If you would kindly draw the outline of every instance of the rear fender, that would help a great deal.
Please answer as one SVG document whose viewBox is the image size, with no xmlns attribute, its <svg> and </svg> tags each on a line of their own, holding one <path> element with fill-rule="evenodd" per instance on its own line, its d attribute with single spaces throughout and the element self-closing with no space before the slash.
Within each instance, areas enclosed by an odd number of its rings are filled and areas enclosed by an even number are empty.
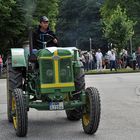
<svg viewBox="0 0 140 140">
<path fill-rule="evenodd" d="M 24 53 L 24 49 L 22 48 L 12 48 L 11 51 L 12 63 L 12 67 L 26 67 L 27 63 L 26 65 L 26 61 Z"/>
</svg>

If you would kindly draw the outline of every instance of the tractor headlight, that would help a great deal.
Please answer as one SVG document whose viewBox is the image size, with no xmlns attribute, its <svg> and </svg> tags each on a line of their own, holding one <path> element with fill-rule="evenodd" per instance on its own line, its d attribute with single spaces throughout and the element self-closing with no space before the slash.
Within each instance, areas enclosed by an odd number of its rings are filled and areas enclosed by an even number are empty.
<svg viewBox="0 0 140 140">
<path fill-rule="evenodd" d="M 46 75 L 50 77 L 54 76 L 53 75 L 53 70 L 49 69 L 46 71 Z"/>
<path fill-rule="evenodd" d="M 67 72 L 66 69 L 61 69 L 60 74 L 62 76 L 67 76 Z"/>
</svg>

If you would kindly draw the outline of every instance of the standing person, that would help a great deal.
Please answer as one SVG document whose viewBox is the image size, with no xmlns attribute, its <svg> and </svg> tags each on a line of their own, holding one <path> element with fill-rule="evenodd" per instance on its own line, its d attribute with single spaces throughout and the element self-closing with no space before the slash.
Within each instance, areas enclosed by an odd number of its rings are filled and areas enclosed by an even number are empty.
<svg viewBox="0 0 140 140">
<path fill-rule="evenodd" d="M 0 76 L 1 78 L 3 64 L 2 56 L 0 54 Z"/>
<path fill-rule="evenodd" d="M 111 72 L 114 67 L 115 71 L 117 71 L 116 64 L 116 55 L 113 49 L 112 48 L 110 55 L 109 54 L 110 66 L 110 70 Z"/>
<path fill-rule="evenodd" d="M 33 49 L 43 49 L 43 44 L 40 42 L 46 42 L 45 39 L 46 39 L 46 35 L 48 34 L 52 37 L 52 41 L 51 39 L 47 44 L 47 47 L 56 46 L 57 46 L 57 44 L 58 42 L 56 37 L 53 31 L 50 30 L 49 25 L 49 20 L 46 16 L 42 16 L 40 19 L 40 23 L 37 29 L 37 31 L 36 29 L 33 33 Z"/>
<path fill-rule="evenodd" d="M 92 69 L 96 69 L 96 55 L 95 57 L 96 53 L 95 50 L 92 50 L 92 59 L 93 57 L 92 65 Z"/>
<path fill-rule="evenodd" d="M 140 47 L 138 47 L 137 52 L 136 58 L 138 65 L 139 70 L 140 68 Z"/>
<path fill-rule="evenodd" d="M 103 55 L 100 49 L 99 48 L 97 53 L 96 51 L 96 55 L 94 56 L 96 56 L 97 66 L 97 71 L 102 71 L 102 63 Z"/>
<path fill-rule="evenodd" d="M 115 55 L 115 64 L 116 70 L 119 66 L 119 60 L 118 49 L 114 48 L 113 48 Z"/>
<path fill-rule="evenodd" d="M 94 68 L 92 66 L 93 62 L 93 58 L 92 51 L 90 51 L 89 54 L 89 69 L 92 70 Z"/>
<path fill-rule="evenodd" d="M 81 52 L 80 59 L 83 64 L 84 70 L 84 72 L 86 68 L 85 65 L 86 65 L 85 58 L 84 54 Z"/>
<path fill-rule="evenodd" d="M 136 70 L 136 54 L 134 50 L 132 54 L 133 66 L 133 70 Z"/>
<path fill-rule="evenodd" d="M 128 64 L 128 58 L 129 60 L 128 56 L 128 52 L 125 48 L 124 53 L 125 66 L 123 67 L 127 68 Z"/>
<path fill-rule="evenodd" d="M 85 61 L 85 70 L 88 71 L 89 69 L 89 53 L 87 52 L 84 53 Z"/>
</svg>

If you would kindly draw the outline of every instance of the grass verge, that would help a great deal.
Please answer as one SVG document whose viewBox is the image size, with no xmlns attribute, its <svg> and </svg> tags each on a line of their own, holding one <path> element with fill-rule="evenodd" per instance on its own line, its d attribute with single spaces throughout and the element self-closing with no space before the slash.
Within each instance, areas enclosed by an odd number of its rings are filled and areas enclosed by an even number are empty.
<svg viewBox="0 0 140 140">
<path fill-rule="evenodd" d="M 90 70 L 85 72 L 86 75 L 90 74 L 88 75 L 93 74 L 111 74 L 124 73 L 135 73 L 140 72 L 140 70 L 134 70 L 130 68 L 125 68 L 127 69 L 118 69 L 117 71 L 113 70 L 111 71 L 108 69 L 107 69 L 97 72 L 97 70 Z"/>
</svg>

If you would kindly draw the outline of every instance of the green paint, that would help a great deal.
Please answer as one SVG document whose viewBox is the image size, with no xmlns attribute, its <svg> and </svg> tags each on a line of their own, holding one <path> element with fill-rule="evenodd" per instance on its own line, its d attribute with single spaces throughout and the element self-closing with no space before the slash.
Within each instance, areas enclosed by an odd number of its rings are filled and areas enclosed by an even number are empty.
<svg viewBox="0 0 140 140">
<path fill-rule="evenodd" d="M 73 90 L 74 92 L 75 90 L 75 86 L 67 86 L 62 84 L 70 83 L 74 83 L 74 78 L 76 74 L 78 74 L 82 65 L 80 61 L 78 59 L 77 52 L 76 50 L 74 54 L 73 48 L 67 48 L 62 49 L 57 48 L 58 53 L 58 57 L 54 58 L 54 52 L 52 52 L 46 49 L 42 49 L 37 51 L 35 55 L 37 56 L 37 60 L 39 65 L 39 69 L 37 70 L 32 69 L 32 72 L 28 72 L 26 73 L 26 77 L 28 81 L 27 83 L 26 92 L 28 99 L 28 106 L 32 108 L 35 108 L 39 110 L 49 110 L 49 102 L 45 101 L 47 102 L 41 101 L 47 97 L 48 98 L 52 101 L 63 101 L 64 103 L 64 108 L 65 110 L 72 109 L 82 106 L 85 104 L 85 93 L 83 92 L 79 93 L 80 95 L 80 99 L 78 100 L 71 100 Z M 28 65 L 28 62 L 29 48 L 20 49 L 14 48 L 16 49 L 11 49 L 12 55 L 12 66 L 15 67 L 26 67 L 26 61 Z M 56 72 L 54 62 L 56 58 L 58 62 L 58 69 L 59 83 L 55 83 L 55 76 Z M 53 85 L 58 84 L 62 85 L 59 88 L 55 86 L 54 87 L 54 88 L 49 87 L 45 88 L 41 88 L 40 85 L 50 84 L 51 87 L 51 83 Z M 36 97 L 34 102 L 30 100 L 30 95 Z M 38 99 L 41 102 L 37 102 Z"/>
<path fill-rule="evenodd" d="M 29 107 L 34 108 L 38 110 L 50 110 L 49 107 L 49 103 L 47 102 L 30 102 L 29 105 Z M 64 110 L 70 110 L 75 108 L 80 107 L 84 105 L 83 102 L 82 102 L 78 100 L 74 100 L 76 101 L 63 102 L 64 104 Z"/>
<path fill-rule="evenodd" d="M 61 88 L 44 88 L 40 89 L 40 93 L 45 94 L 50 93 L 54 93 L 59 90 L 59 93 L 63 92 L 61 93 L 63 93 L 75 91 L 75 87 L 65 87 Z"/>
<path fill-rule="evenodd" d="M 20 48 L 13 48 L 11 49 L 12 61 L 12 67 L 26 67 L 27 63 L 26 65 L 26 60 L 24 54 L 24 49 Z"/>
</svg>

